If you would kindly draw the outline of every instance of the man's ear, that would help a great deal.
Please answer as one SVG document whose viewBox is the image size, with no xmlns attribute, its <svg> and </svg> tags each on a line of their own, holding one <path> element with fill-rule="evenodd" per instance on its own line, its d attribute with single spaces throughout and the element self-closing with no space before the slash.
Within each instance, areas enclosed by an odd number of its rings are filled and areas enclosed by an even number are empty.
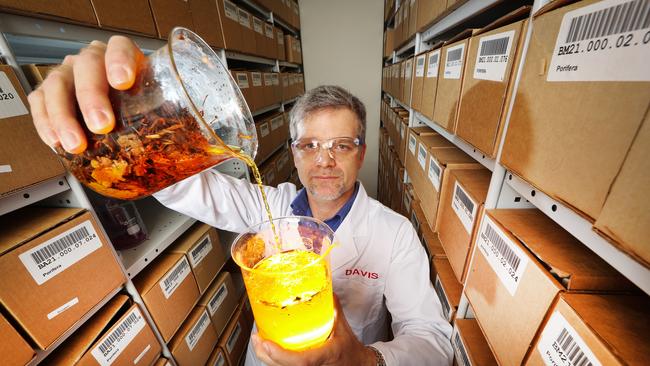
<svg viewBox="0 0 650 366">
<path fill-rule="evenodd" d="M 361 145 L 360 144 L 359 159 L 359 165 L 361 166 L 365 158 L 365 156 L 367 145 L 365 144 Z"/>
</svg>

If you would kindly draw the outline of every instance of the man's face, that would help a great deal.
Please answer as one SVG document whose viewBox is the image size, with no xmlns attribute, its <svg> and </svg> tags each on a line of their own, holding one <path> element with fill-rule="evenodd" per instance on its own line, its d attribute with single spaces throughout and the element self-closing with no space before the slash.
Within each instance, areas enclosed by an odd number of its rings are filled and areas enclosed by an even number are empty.
<svg viewBox="0 0 650 366">
<path fill-rule="evenodd" d="M 355 183 L 365 155 L 365 145 L 361 145 L 357 152 L 344 157 L 340 154 L 335 154 L 333 159 L 326 149 L 322 149 L 313 156 L 303 156 L 294 149 L 294 160 L 301 181 L 311 196 L 318 200 L 335 200 L 341 197 L 345 193 L 353 189 Z M 353 112 L 346 108 L 336 109 L 330 108 L 311 113 L 305 120 L 297 132 L 297 139 L 312 139 L 321 141 L 341 137 L 356 138 L 358 134 L 358 128 L 359 124 Z"/>
</svg>

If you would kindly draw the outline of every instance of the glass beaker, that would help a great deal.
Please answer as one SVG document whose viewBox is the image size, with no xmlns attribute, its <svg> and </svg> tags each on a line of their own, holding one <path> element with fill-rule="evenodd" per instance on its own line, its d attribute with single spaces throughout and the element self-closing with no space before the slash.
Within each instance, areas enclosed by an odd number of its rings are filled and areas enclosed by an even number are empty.
<svg viewBox="0 0 650 366">
<path fill-rule="evenodd" d="M 308 217 L 291 216 L 272 219 L 277 239 L 270 221 L 252 226 L 236 238 L 231 248 L 231 253 L 234 260 L 240 267 L 260 336 L 273 341 L 286 349 L 301 350 L 320 344 L 329 338 L 334 322 L 334 306 L 329 253 L 334 244 L 334 234 L 328 226 L 321 221 Z"/>
<path fill-rule="evenodd" d="M 128 200 L 142 198 L 242 153 L 254 158 L 257 148 L 257 138 L 254 122 L 249 109 L 238 87 L 216 53 L 196 34 L 184 28 L 174 28 L 171 32 L 167 44 L 139 62 L 133 87 L 124 91 L 110 89 L 110 99 L 116 119 L 116 127 L 108 134 L 96 135 L 87 130 L 88 149 L 80 154 L 69 154 L 58 146 L 57 151 L 67 169 L 86 186 L 103 195 Z"/>
</svg>

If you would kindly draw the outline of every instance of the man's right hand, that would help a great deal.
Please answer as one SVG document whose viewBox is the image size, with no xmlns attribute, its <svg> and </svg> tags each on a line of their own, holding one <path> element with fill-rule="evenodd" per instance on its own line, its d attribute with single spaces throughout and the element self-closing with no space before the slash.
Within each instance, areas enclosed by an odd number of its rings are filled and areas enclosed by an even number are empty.
<svg viewBox="0 0 650 366">
<path fill-rule="evenodd" d="M 115 119 L 109 99 L 109 88 L 124 90 L 128 89 L 133 85 L 138 63 L 145 57 L 138 47 L 128 38 L 121 36 L 112 36 L 107 44 L 94 40 L 77 55 L 66 56 L 62 64 L 51 71 L 43 82 L 28 97 L 32 117 L 39 135 L 45 143 L 52 147 L 60 145 L 68 152 L 78 154 L 86 149 L 87 143 L 82 126 L 84 122 L 90 131 L 99 134 L 109 133 L 115 127 Z M 76 104 L 77 103 L 85 121 L 77 121 Z"/>
</svg>

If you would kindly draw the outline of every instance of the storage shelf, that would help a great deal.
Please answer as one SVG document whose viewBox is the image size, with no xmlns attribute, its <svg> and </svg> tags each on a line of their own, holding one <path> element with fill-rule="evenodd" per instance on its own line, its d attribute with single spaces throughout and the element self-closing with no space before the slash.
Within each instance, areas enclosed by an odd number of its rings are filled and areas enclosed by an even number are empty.
<svg viewBox="0 0 650 366">
<path fill-rule="evenodd" d="M 409 42 L 405 44 L 397 50 L 395 51 L 395 55 L 401 59 L 405 59 L 409 57 L 409 56 L 413 56 L 415 52 L 415 36 L 413 36 L 413 37 Z M 409 51 L 411 52 L 406 52 Z"/>
<path fill-rule="evenodd" d="M 225 50 L 225 54 L 228 59 L 243 61 L 256 63 L 274 66 L 276 65 L 276 60 L 266 58 L 257 56 L 248 55 L 233 51 Z"/>
<path fill-rule="evenodd" d="M 299 35 L 299 31 L 297 30 L 293 27 L 289 25 L 282 20 L 278 18 L 277 18 L 274 13 L 273 22 L 274 24 L 280 26 L 286 34 L 286 31 L 292 35 L 297 36 Z"/>
<path fill-rule="evenodd" d="M 279 61 L 279 66 L 284 67 L 300 68 L 301 66 L 301 65 L 294 63 L 292 63 L 284 61 Z"/>
<path fill-rule="evenodd" d="M 248 168 L 246 164 L 242 161 L 238 159 L 233 158 L 225 161 L 213 168 L 221 173 L 227 174 L 231 176 L 239 179 L 247 177 Z"/>
<path fill-rule="evenodd" d="M 427 42 L 436 36 L 441 34 L 455 26 L 503 1 L 504 0 L 470 0 L 453 11 L 446 16 L 440 19 L 430 27 L 422 32 L 422 41 Z"/>
<path fill-rule="evenodd" d="M 270 11 L 265 9 L 261 6 L 255 2 L 250 0 L 238 0 L 239 5 L 240 4 L 244 4 L 248 9 L 246 10 L 252 10 L 254 11 L 256 16 L 260 16 L 266 21 L 270 21 L 271 19 L 271 13 Z"/>
<path fill-rule="evenodd" d="M 437 124 L 431 121 L 420 113 L 414 110 L 414 115 L 417 120 L 431 128 L 462 150 L 491 171 L 494 171 L 495 164 L 495 160 L 485 155 L 475 148 L 457 136 L 449 132 Z"/>
<path fill-rule="evenodd" d="M 507 172 L 506 183 L 540 210 L 566 230 L 632 282 L 643 290 L 646 294 L 650 294 L 650 270 L 617 248 L 593 230 L 591 223 L 560 202 L 548 196 L 514 174 Z"/>
<path fill-rule="evenodd" d="M 37 350 L 35 357 L 26 365 L 32 366 L 36 365 L 43 361 L 48 356 L 54 352 L 59 346 L 77 330 L 96 313 L 118 293 L 122 290 L 122 286 L 115 289 L 90 310 L 69 329 L 63 334 L 50 346 L 48 350 Z"/>
<path fill-rule="evenodd" d="M 295 102 L 299 97 L 295 97 L 293 98 L 282 102 L 283 106 L 284 105 L 290 104 Z"/>
<path fill-rule="evenodd" d="M 280 103 L 278 104 L 276 104 L 265 107 L 257 110 L 253 112 L 251 112 L 252 116 L 257 116 L 264 113 L 277 109 L 281 108 L 282 104 Z"/>
<path fill-rule="evenodd" d="M 148 198 L 146 204 L 137 205 L 149 234 L 149 238 L 143 243 L 135 248 L 117 251 L 120 257 L 129 278 L 133 278 L 190 227 L 196 220 L 165 207 L 152 198 Z"/>
<path fill-rule="evenodd" d="M 67 181 L 64 176 L 58 176 L 16 191 L 0 199 L 0 216 L 29 205 L 57 194 L 70 189 Z"/>
</svg>

